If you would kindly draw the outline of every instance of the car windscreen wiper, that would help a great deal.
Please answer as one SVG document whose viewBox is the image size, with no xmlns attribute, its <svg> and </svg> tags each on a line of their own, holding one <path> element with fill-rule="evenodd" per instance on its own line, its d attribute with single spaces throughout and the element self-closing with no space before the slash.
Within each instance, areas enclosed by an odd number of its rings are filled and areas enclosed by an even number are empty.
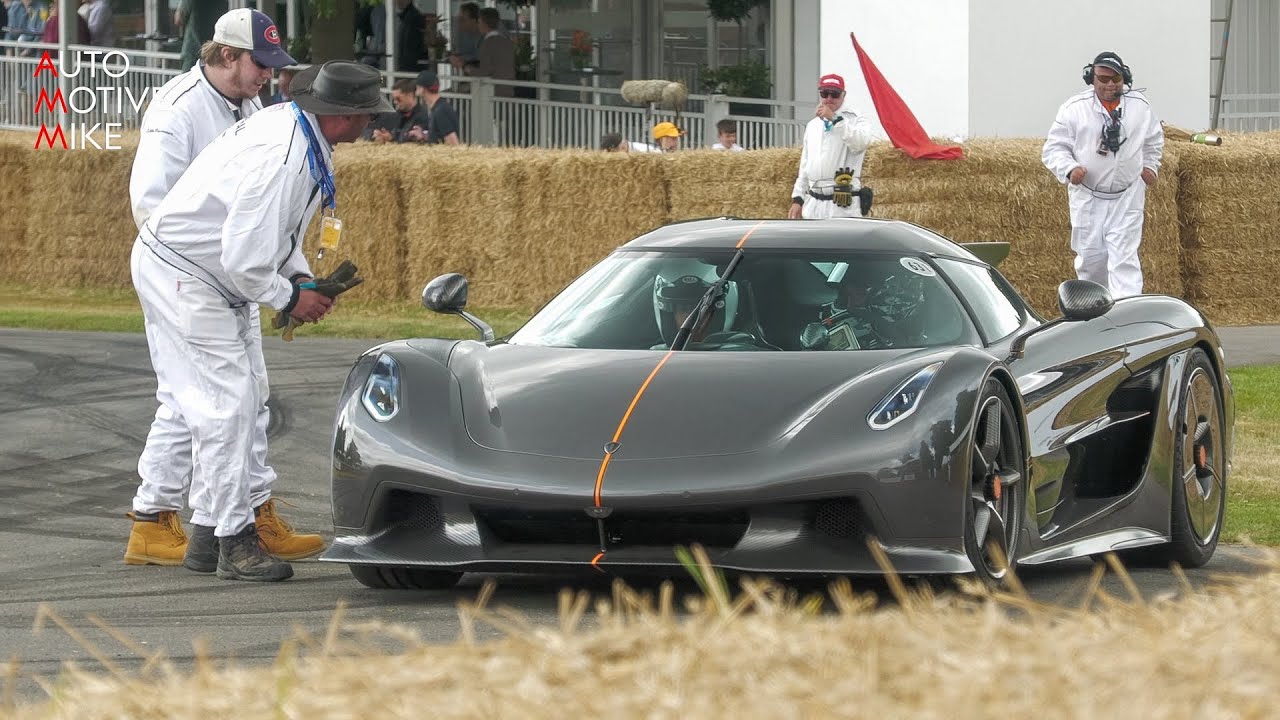
<svg viewBox="0 0 1280 720">
<path fill-rule="evenodd" d="M 671 345 L 671 350 L 683 349 L 693 329 L 701 320 L 703 316 L 720 298 L 723 293 L 723 289 L 729 277 L 734 271 L 744 255 L 744 251 L 739 247 L 722 274 L 708 289 L 699 302 L 694 311 L 689 314 L 679 329 Z"/>
</svg>

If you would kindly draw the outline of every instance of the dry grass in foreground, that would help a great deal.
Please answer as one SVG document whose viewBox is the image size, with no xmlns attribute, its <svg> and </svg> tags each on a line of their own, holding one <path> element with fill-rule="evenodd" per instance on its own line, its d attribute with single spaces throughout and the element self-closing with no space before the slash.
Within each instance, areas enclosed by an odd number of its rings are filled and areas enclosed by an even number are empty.
<svg viewBox="0 0 1280 720">
<path fill-rule="evenodd" d="M 533 626 L 509 610 L 486 607 L 493 586 L 485 586 L 476 602 L 459 605 L 463 636 L 452 645 L 425 645 L 407 627 L 344 624 L 340 608 L 323 639 L 302 635 L 284 645 L 270 668 L 225 667 L 204 659 L 191 674 L 177 672 L 157 657 L 136 678 L 69 668 L 43 705 L 10 710 L 15 718 L 334 718 L 379 717 L 484 718 L 698 718 L 885 717 L 936 718 L 1052 715 L 1059 717 L 1270 718 L 1280 700 L 1280 557 L 1271 551 L 1263 576 L 1220 580 L 1210 592 L 1184 591 L 1181 596 L 1143 600 L 1114 557 L 1107 560 L 1133 594 L 1114 598 L 1098 588 L 1106 566 L 1097 566 L 1086 601 L 1075 611 L 1036 604 L 1017 587 L 996 595 L 971 585 L 965 595 L 907 588 L 891 576 L 896 602 L 880 608 L 875 595 L 856 595 L 845 581 L 834 583 L 828 597 L 801 598 L 769 582 L 745 580 L 737 598 L 713 581 L 704 596 L 686 601 L 687 616 L 678 611 L 669 584 L 654 599 L 615 584 L 612 600 L 597 602 L 598 628 L 579 628 L 591 602 L 584 594 L 561 593 L 559 628 Z M 372 638 L 401 640 L 405 651 L 395 654 L 369 650 Z M 485 622 L 505 632 L 501 640 L 477 643 L 474 629 Z M 75 633 L 60 617 L 43 614 Z M 821 613 L 824 601 L 838 612 Z"/>
</svg>

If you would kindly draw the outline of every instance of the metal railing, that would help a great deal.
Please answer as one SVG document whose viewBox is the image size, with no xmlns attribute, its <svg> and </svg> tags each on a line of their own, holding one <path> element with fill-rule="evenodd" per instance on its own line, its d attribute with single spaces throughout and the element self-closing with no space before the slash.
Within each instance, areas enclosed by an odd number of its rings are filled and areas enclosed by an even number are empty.
<svg viewBox="0 0 1280 720">
<path fill-rule="evenodd" d="M 748 148 L 799 146 L 813 104 L 692 94 L 678 115 L 674 110 L 652 106 L 636 106 L 624 102 L 620 89 L 570 85 L 468 78 L 469 92 L 462 94 L 446 90 L 443 94 L 456 104 L 467 143 L 557 148 L 596 148 L 605 133 L 620 133 L 630 141 L 651 142 L 651 129 L 657 122 L 674 121 L 685 133 L 682 148 L 710 147 L 716 140 L 716 124 L 723 119 L 736 120 L 739 145 Z M 496 96 L 496 87 L 515 87 L 516 98 Z"/>
<path fill-rule="evenodd" d="M 1240 132 L 1268 131 L 1280 129 L 1280 94 L 1227 94 L 1222 97 L 1222 109 L 1219 118 L 1218 129 Z"/>
<path fill-rule="evenodd" d="M 682 111 L 625 103 L 620 89 L 595 86 L 447 77 L 445 93 L 458 111 L 464 142 L 471 144 L 557 148 L 598 148 L 604 133 L 620 133 L 630 141 L 650 142 L 652 125 L 665 120 L 676 122 L 685 132 L 683 148 L 708 147 L 716 141 L 716 123 L 725 118 L 737 121 L 738 143 L 747 148 L 799 145 L 812 104 L 783 101 L 733 98 L 719 95 L 690 95 Z M 60 85 L 51 72 L 37 72 L 43 52 L 48 49 L 56 65 L 57 46 L 35 43 L 0 42 L 0 129 L 49 130 L 65 119 L 87 128 L 97 124 L 120 130 L 136 129 L 154 91 L 180 72 L 177 53 L 73 45 L 67 72 L 75 72 L 64 89 L 64 99 L 70 111 L 68 118 L 62 118 L 61 108 L 50 107 Z M 511 88 L 511 96 L 498 96 L 498 87 Z M 396 72 L 395 77 L 413 78 L 412 74 Z M 10 56 L 11 49 L 26 54 Z"/>
</svg>

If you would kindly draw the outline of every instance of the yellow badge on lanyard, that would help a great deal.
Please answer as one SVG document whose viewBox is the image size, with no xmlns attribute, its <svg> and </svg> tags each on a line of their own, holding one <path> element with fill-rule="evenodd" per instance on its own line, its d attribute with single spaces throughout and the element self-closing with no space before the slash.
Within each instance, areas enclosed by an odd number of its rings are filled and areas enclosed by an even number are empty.
<svg viewBox="0 0 1280 720">
<path fill-rule="evenodd" d="M 317 260 L 322 259 L 327 251 L 336 248 L 339 244 L 342 231 L 342 220 L 331 214 L 323 217 Z"/>
</svg>

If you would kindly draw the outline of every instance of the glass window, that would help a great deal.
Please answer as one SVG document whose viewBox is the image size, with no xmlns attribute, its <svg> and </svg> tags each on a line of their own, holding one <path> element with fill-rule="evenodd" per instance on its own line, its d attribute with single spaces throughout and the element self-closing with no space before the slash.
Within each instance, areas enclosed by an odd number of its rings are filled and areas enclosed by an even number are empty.
<svg viewBox="0 0 1280 720">
<path fill-rule="evenodd" d="M 733 254 L 729 251 L 672 251 L 618 251 L 579 277 L 509 339 L 515 344 L 612 349 L 668 349 L 685 320 L 694 323 L 686 350 L 820 351 L 927 347 L 980 342 L 962 306 L 931 264 L 917 256 L 837 252 L 760 250 L 747 253 L 727 279 L 724 290 L 709 312 L 696 313 L 708 289 L 726 271 Z"/>
<path fill-rule="evenodd" d="M 1022 325 L 1023 317 L 1019 305 L 1008 297 L 994 278 L 991 269 L 966 262 L 939 258 L 937 262 L 968 302 L 973 312 L 977 323 L 990 343 L 1009 335 Z"/>
</svg>

